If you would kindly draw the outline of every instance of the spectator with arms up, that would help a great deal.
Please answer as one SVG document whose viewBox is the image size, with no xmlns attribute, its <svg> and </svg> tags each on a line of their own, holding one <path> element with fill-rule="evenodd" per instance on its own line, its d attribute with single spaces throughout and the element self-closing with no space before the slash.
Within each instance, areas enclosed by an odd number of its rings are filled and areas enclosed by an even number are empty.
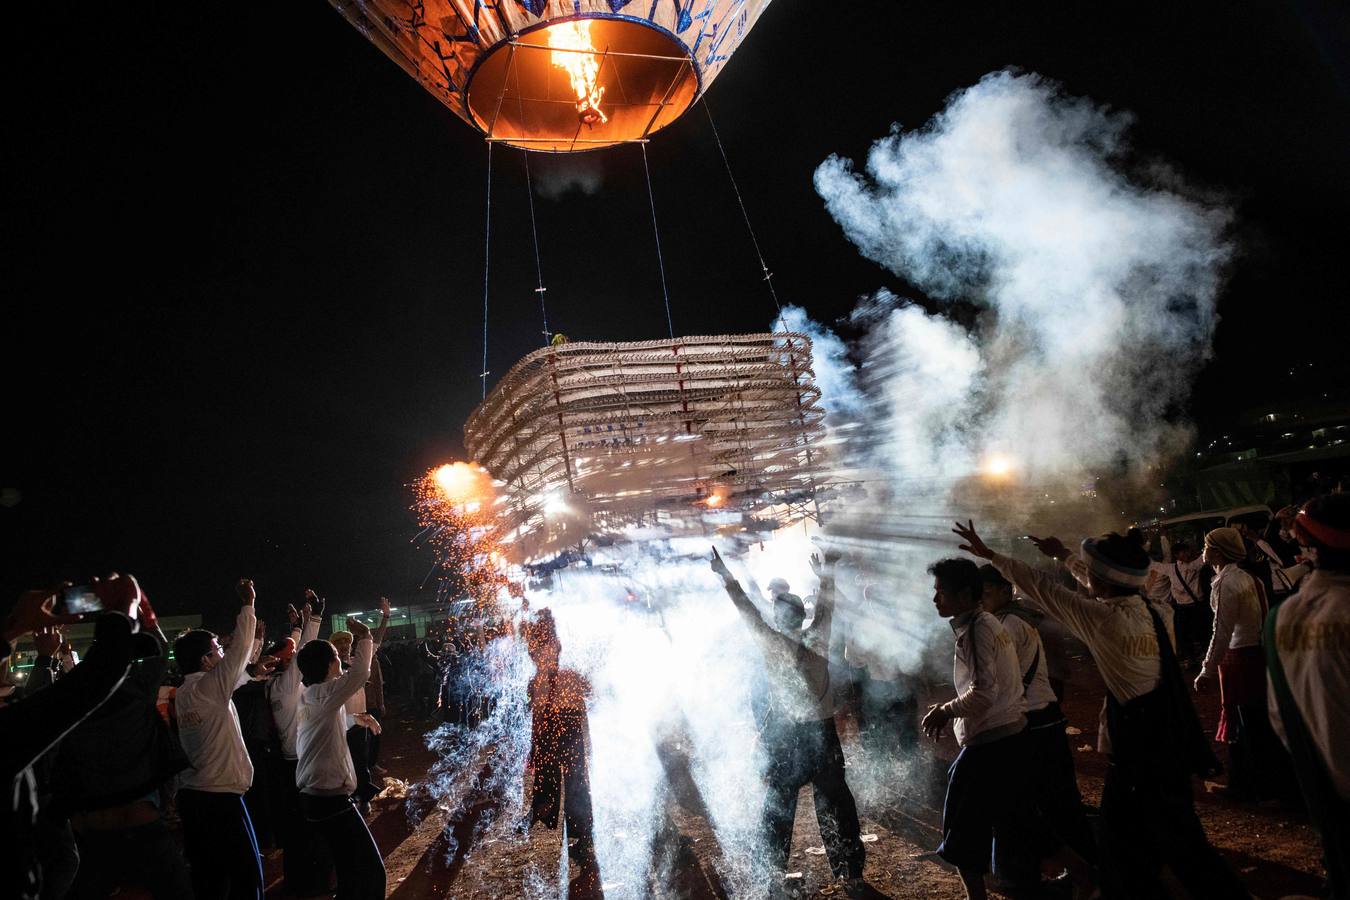
<svg viewBox="0 0 1350 900">
<path fill-rule="evenodd" d="M 337 897 L 343 900 L 381 900 L 385 891 L 385 870 L 380 853 L 351 797 L 357 788 L 357 777 L 347 745 L 345 704 L 352 695 L 363 691 L 370 669 L 373 647 L 369 627 L 350 617 L 347 623 L 354 640 L 351 666 L 344 673 L 337 649 L 328 641 L 315 640 L 306 644 L 296 657 L 304 687 L 300 699 L 297 736 L 298 765 L 296 778 L 300 793 L 300 808 L 308 827 L 315 830 L 327 845 L 334 861 L 338 880 Z"/>
<path fill-rule="evenodd" d="M 180 739 L 192 767 L 183 773 L 177 798 L 185 845 L 196 899 L 262 897 L 263 885 L 261 863 L 253 829 L 243 797 L 253 781 L 253 767 L 247 754 L 232 693 L 244 681 L 255 634 L 255 590 L 252 581 L 243 578 L 236 584 L 241 606 L 228 651 L 222 649 L 216 635 L 204 630 L 187 631 L 174 642 L 175 659 L 185 679 L 175 696 Z"/>
</svg>

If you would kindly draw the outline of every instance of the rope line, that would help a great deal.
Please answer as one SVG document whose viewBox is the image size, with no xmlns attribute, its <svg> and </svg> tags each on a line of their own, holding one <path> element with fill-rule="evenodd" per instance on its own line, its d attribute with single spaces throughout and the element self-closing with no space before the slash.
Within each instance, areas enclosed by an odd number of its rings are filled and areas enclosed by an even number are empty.
<svg viewBox="0 0 1350 900">
<path fill-rule="evenodd" d="M 766 264 L 743 199 L 718 132 L 705 94 L 701 101 L 708 119 L 710 127 L 727 173 L 746 226 L 765 281 L 781 322 L 782 307 L 772 281 L 772 274 Z"/>
<path fill-rule="evenodd" d="M 649 166 L 646 149 L 646 142 L 641 142 L 641 147 L 651 210 L 653 227 L 663 296 L 668 323 L 669 335 L 673 340 L 674 336 L 673 321 L 665 275 L 661 244 Z"/>
<path fill-rule="evenodd" d="M 487 165 L 485 219 L 484 263 L 483 276 L 483 318 L 482 363 L 480 377 L 482 388 L 482 398 L 486 399 L 486 379 L 488 375 L 488 314 L 491 219 L 492 149 L 493 142 L 487 141 Z"/>
<path fill-rule="evenodd" d="M 545 300 L 545 293 L 547 289 L 543 283 L 539 240 L 537 230 L 531 178 L 529 163 L 529 150 L 523 150 L 529 205 L 530 219 L 533 238 L 538 285 L 536 289 L 539 299 L 543 325 L 544 346 L 548 346 L 552 335 L 549 326 Z"/>
</svg>

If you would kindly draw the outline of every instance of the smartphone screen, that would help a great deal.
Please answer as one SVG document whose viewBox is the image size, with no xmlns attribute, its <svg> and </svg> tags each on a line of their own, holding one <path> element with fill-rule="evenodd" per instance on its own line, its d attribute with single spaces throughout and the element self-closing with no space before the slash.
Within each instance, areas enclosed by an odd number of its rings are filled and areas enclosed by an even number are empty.
<svg viewBox="0 0 1350 900">
<path fill-rule="evenodd" d="M 67 587 L 62 589 L 59 603 L 65 613 L 88 613 L 97 612 L 102 609 L 102 601 L 89 585 Z"/>
</svg>

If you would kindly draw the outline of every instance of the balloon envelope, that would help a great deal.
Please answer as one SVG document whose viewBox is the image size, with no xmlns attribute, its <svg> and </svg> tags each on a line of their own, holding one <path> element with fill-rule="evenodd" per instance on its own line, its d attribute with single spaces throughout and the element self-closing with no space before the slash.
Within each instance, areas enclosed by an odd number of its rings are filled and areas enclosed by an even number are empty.
<svg viewBox="0 0 1350 900">
<path fill-rule="evenodd" d="M 451 110 L 492 139 L 529 150 L 561 152 L 589 150 L 644 138 L 677 119 L 712 83 L 771 0 L 494 0 L 329 0 L 362 33 Z"/>
</svg>

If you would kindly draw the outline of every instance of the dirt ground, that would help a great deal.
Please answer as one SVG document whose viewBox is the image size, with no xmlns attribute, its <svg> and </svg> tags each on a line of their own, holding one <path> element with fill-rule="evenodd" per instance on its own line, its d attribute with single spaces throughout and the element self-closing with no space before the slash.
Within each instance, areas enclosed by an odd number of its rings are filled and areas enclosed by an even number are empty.
<svg viewBox="0 0 1350 900">
<path fill-rule="evenodd" d="M 540 873 L 559 872 L 559 835 L 538 825 L 531 833 L 469 846 L 475 825 L 495 813 L 494 804 L 483 801 L 452 821 L 428 803 L 407 802 L 397 787 L 375 801 L 371 829 L 386 858 L 389 898 L 479 900 L 563 895 L 565 888 L 540 879 Z M 923 749 L 902 790 L 893 785 L 856 785 L 867 851 L 866 876 L 876 898 L 963 898 L 958 876 L 931 853 L 938 843 L 945 767 L 957 750 L 951 737 Z M 1213 785 L 1196 782 L 1197 807 L 1212 842 L 1246 881 L 1254 896 L 1264 898 L 1320 894 L 1319 841 L 1303 814 L 1274 804 L 1243 805 L 1213 795 Z M 667 842 L 676 878 L 657 896 L 698 900 L 727 896 L 720 879 L 715 836 L 695 803 L 679 802 L 669 810 L 674 829 Z M 1102 686 L 1089 661 L 1076 661 L 1064 708 L 1069 719 L 1080 787 L 1088 804 L 1099 801 L 1106 761 L 1094 751 Z M 799 873 L 804 898 L 842 898 L 842 887 L 830 879 L 808 788 L 800 798 L 789 869 Z M 434 761 L 420 738 L 431 725 L 405 717 L 394 717 L 385 728 L 383 759 L 389 777 L 415 784 Z M 646 885 L 606 883 L 602 872 L 595 883 L 574 877 L 570 897 L 653 897 Z M 268 898 L 279 898 L 280 860 L 275 852 L 266 856 Z M 1202 695 L 1198 704 L 1202 723 L 1211 734 L 1217 718 L 1217 698 Z M 858 752 L 849 720 L 840 719 L 847 756 Z M 933 685 L 931 700 L 946 699 L 952 689 Z"/>
</svg>

